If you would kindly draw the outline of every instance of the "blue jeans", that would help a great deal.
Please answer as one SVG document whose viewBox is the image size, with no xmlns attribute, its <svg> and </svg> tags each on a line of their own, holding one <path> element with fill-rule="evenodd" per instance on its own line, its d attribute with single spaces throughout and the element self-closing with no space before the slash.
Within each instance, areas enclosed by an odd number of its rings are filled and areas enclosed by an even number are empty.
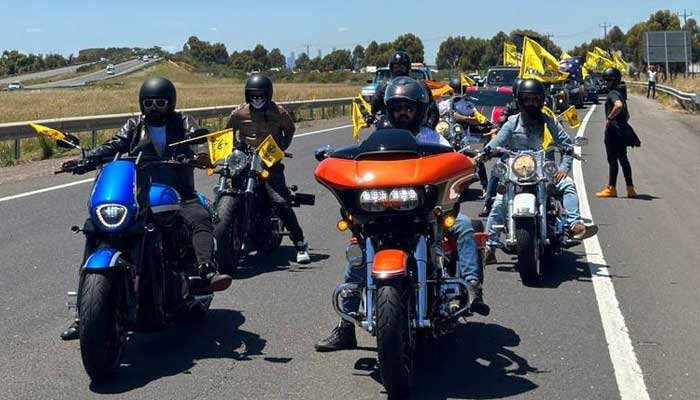
<svg viewBox="0 0 700 400">
<path fill-rule="evenodd" d="M 563 206 L 567 213 L 563 216 L 565 225 L 569 227 L 576 223 L 581 221 L 578 198 L 575 184 L 572 178 L 566 177 L 559 182 L 556 186 L 555 194 L 562 197 Z M 498 194 L 494 202 L 487 221 L 486 230 L 489 235 L 487 246 L 490 251 L 494 250 L 495 246 L 499 241 L 499 232 L 493 229 L 493 225 L 505 225 L 504 219 L 507 212 L 507 204 L 504 200 L 502 194 Z"/>
<path fill-rule="evenodd" d="M 457 250 L 458 254 L 457 267 L 462 278 L 468 281 L 474 279 L 481 280 L 483 272 L 479 267 L 478 262 L 477 247 L 472 223 L 469 217 L 459 213 L 455 224 L 449 231 L 457 237 Z M 344 283 L 354 283 L 364 287 L 366 284 L 366 266 L 353 267 L 348 264 L 345 269 L 344 276 Z M 348 311 L 357 311 L 359 307 L 359 297 L 348 297 L 341 300 L 343 308 Z"/>
<path fill-rule="evenodd" d="M 489 178 L 485 196 L 484 197 L 484 205 L 487 207 L 492 207 L 494 200 L 494 198 L 500 179 L 492 174 Z"/>
</svg>

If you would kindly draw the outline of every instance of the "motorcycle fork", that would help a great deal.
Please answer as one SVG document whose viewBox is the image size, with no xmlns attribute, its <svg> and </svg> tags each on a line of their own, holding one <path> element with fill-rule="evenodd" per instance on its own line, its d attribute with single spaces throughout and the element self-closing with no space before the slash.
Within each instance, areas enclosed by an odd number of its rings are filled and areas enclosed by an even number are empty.
<svg viewBox="0 0 700 400">
<path fill-rule="evenodd" d="M 507 212 L 506 219 L 508 226 L 506 241 L 506 243 L 515 243 L 515 219 L 511 216 L 513 216 L 513 205 L 515 194 L 515 184 L 509 183 L 506 188 L 507 204 Z"/>
<path fill-rule="evenodd" d="M 539 212 L 539 226 L 540 239 L 541 243 L 545 244 L 549 244 L 548 234 L 547 219 L 547 191 L 545 182 L 539 182 L 537 189 L 537 196 Z"/>
</svg>

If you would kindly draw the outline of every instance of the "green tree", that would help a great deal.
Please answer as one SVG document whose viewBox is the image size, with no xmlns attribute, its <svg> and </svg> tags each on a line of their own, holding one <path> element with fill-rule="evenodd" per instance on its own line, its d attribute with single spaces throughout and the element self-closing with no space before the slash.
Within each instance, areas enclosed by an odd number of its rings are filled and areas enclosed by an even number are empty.
<svg viewBox="0 0 700 400">
<path fill-rule="evenodd" d="M 273 48 L 269 53 L 267 57 L 268 59 L 268 64 L 270 68 L 286 68 L 286 59 L 281 52 L 279 48 Z"/>
<path fill-rule="evenodd" d="M 412 62 L 424 62 L 424 47 L 422 42 L 420 38 L 410 32 L 405 34 L 401 35 L 395 39 L 392 46 L 394 50 L 402 50 L 407 52 L 411 58 Z"/>
<path fill-rule="evenodd" d="M 358 70 L 362 64 L 364 60 L 365 56 L 365 51 L 364 47 L 360 45 L 356 45 L 352 53 L 352 63 L 353 69 Z"/>
</svg>

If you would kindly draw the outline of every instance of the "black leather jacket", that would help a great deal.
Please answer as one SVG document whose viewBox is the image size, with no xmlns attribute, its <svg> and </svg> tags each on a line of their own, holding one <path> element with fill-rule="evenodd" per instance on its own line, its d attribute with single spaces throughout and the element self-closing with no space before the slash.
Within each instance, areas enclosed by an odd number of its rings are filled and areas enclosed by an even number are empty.
<svg viewBox="0 0 700 400">
<path fill-rule="evenodd" d="M 371 107 L 372 115 L 375 116 L 380 112 L 384 115 L 386 115 L 386 106 L 384 102 L 384 94 L 389 81 L 382 81 L 378 86 L 372 100 Z M 439 110 L 437 105 L 433 98 L 431 90 L 422 82 L 421 83 L 425 86 L 429 96 L 429 102 L 425 125 L 433 130 L 439 121 Z"/>
<path fill-rule="evenodd" d="M 190 158 L 194 158 L 194 152 L 191 147 L 191 143 L 184 145 L 171 147 L 167 145 L 183 140 L 207 134 L 208 130 L 200 127 L 196 121 L 190 116 L 176 112 L 169 117 L 166 123 L 166 147 L 163 154 L 159 154 L 150 139 L 144 115 L 128 120 L 109 141 L 87 152 L 86 158 L 112 157 L 119 153 L 135 156 L 140 152 L 147 156 L 160 156 L 165 159 L 181 155 Z M 167 165 L 150 167 L 148 172 L 154 182 L 165 184 L 172 186 L 185 198 L 190 197 L 195 193 L 194 184 L 194 173 L 192 168 Z"/>
</svg>

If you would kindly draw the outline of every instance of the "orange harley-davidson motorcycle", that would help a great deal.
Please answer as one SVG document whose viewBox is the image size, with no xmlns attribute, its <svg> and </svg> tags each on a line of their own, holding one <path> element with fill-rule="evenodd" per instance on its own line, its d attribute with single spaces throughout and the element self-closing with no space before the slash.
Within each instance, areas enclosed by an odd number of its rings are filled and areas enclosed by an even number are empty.
<svg viewBox="0 0 700 400">
<path fill-rule="evenodd" d="M 410 390 L 414 351 L 418 342 L 448 331 L 456 323 L 458 318 L 469 314 L 467 282 L 459 278 L 456 269 L 456 240 L 447 233 L 455 223 L 459 208 L 459 198 L 463 187 L 476 179 L 474 160 L 445 146 L 417 142 L 409 130 L 383 129 L 374 132 L 361 144 L 334 150 L 328 146 L 317 150 L 316 157 L 320 162 L 315 172 L 316 179 L 333 193 L 341 205 L 341 218 L 337 224 L 337 229 L 352 231 L 351 243 L 346 252 L 351 268 L 366 268 L 366 285 L 343 283 L 333 293 L 333 306 L 342 319 L 358 325 L 376 337 L 378 357 L 383 384 L 391 397 L 403 397 Z M 344 309 L 339 299 L 359 296 L 361 304 L 358 313 Z M 478 247 L 482 252 L 486 236 L 482 229 L 476 233 Z"/>
</svg>

